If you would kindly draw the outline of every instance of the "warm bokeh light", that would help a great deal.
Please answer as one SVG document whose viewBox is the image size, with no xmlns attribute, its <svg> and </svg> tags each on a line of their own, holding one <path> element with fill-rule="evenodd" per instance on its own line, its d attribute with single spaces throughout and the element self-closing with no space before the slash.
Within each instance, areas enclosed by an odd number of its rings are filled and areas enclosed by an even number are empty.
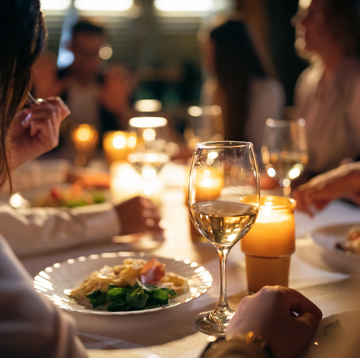
<svg viewBox="0 0 360 358">
<path fill-rule="evenodd" d="M 214 5 L 214 0 L 180 0 L 182 1 L 176 0 L 155 0 L 154 4 L 157 9 L 161 11 L 166 11 L 170 12 L 174 11 L 185 12 L 199 12 L 208 11 L 212 9 Z"/>
<path fill-rule="evenodd" d="M 80 125 L 76 132 L 76 138 L 80 141 L 88 141 L 92 139 L 94 135 L 94 133 L 90 126 L 86 124 L 81 124 L 83 125 Z"/>
<path fill-rule="evenodd" d="M 135 103 L 134 107 L 136 111 L 143 112 L 157 112 L 161 110 L 162 106 L 161 102 L 158 100 L 153 100 L 147 99 L 149 100 L 139 100 Z"/>
<path fill-rule="evenodd" d="M 137 128 L 150 128 L 161 127 L 166 126 L 167 122 L 166 118 L 160 117 L 135 117 L 130 119 L 129 124 L 131 126 Z"/>
<path fill-rule="evenodd" d="M 113 54 L 113 51 L 111 45 L 107 45 L 109 44 L 105 45 L 99 50 L 99 57 L 104 60 L 107 60 L 111 58 Z"/>
<path fill-rule="evenodd" d="M 299 5 L 297 5 L 301 8 L 307 9 L 310 4 L 311 0 L 299 0 Z"/>
<path fill-rule="evenodd" d="M 203 113 L 203 111 L 201 107 L 196 106 L 193 106 L 189 107 L 187 111 L 190 116 L 196 117 L 200 117 Z"/>
<path fill-rule="evenodd" d="M 41 6 L 43 10 L 62 10 L 66 9 L 70 6 L 71 2 L 71 0 L 41 0 Z"/>
<path fill-rule="evenodd" d="M 75 7 L 79 9 L 79 10 L 98 11 L 125 11 L 130 9 L 133 5 L 133 0 L 100 0 L 102 1 L 94 0 L 75 0 Z"/>
</svg>

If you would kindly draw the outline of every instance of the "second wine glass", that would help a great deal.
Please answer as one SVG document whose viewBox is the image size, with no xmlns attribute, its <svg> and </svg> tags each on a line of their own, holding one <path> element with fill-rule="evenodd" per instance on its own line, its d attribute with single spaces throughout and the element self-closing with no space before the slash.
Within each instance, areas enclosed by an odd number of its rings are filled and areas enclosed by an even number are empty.
<svg viewBox="0 0 360 358">
<path fill-rule="evenodd" d="M 230 141 L 212 142 L 197 143 L 193 155 L 190 171 L 188 193 L 188 204 L 191 218 L 198 231 L 216 247 L 220 260 L 220 295 L 217 307 L 214 311 L 204 312 L 196 316 L 195 323 L 202 332 L 214 335 L 224 335 L 227 326 L 234 312 L 228 305 L 227 295 L 226 268 L 227 257 L 231 249 L 252 227 L 258 215 L 260 195 L 258 167 L 252 143 Z"/>
<path fill-rule="evenodd" d="M 151 196 L 152 192 L 151 182 L 163 167 L 169 160 L 169 156 L 167 153 L 167 146 L 169 142 L 169 130 L 166 118 L 160 117 L 136 117 L 129 120 L 129 131 L 135 133 L 136 137 L 136 146 L 134 152 L 128 155 L 128 160 L 132 165 L 142 176 L 145 180 L 145 185 L 144 192 L 145 196 Z"/>
<path fill-rule="evenodd" d="M 271 177 L 278 179 L 280 185 L 283 189 L 283 195 L 289 198 L 291 191 L 291 181 L 299 177 L 304 170 L 308 160 L 305 129 L 305 120 L 301 118 L 297 120 L 281 120 L 269 118 L 266 123 L 262 148 L 261 150 L 262 158 L 267 174 Z"/>
</svg>

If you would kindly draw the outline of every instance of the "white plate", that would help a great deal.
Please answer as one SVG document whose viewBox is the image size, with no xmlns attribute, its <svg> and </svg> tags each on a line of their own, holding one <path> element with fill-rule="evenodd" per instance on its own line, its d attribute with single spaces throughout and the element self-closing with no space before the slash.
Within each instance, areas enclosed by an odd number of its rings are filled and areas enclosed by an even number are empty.
<svg viewBox="0 0 360 358">
<path fill-rule="evenodd" d="M 345 335 L 345 339 L 346 338 L 351 340 L 352 337 L 358 340 L 354 334 L 358 335 L 359 330 L 360 326 L 360 310 L 350 310 L 335 314 L 323 318 L 319 324 L 309 347 L 307 351 L 303 356 L 308 358 L 319 357 L 319 353 L 319 349 L 325 348 L 331 344 L 332 340 L 337 338 L 335 335 L 333 339 L 324 337 L 324 329 L 331 323 L 338 321 L 340 322 L 341 328 L 339 333 Z M 337 356 L 341 357 L 343 355 L 336 355 L 335 353 L 334 357 Z M 341 336 L 338 339 L 342 339 Z M 337 347 L 340 349 L 342 347 Z M 337 352 L 340 354 L 342 352 Z M 346 346 L 343 340 L 344 345 Z M 320 355 L 322 357 L 324 355 Z"/>
<path fill-rule="evenodd" d="M 211 274 L 205 268 L 198 264 L 189 260 L 174 259 L 161 257 L 157 257 L 158 261 L 166 264 L 166 270 L 188 278 L 189 291 L 171 300 L 168 305 L 143 310 L 120 312 L 111 312 L 92 309 L 88 309 L 78 304 L 65 293 L 70 289 L 78 287 L 86 278 L 92 272 L 100 269 L 105 265 L 112 266 L 122 264 L 124 258 L 141 258 L 148 260 L 151 258 L 143 253 L 125 252 L 114 252 L 91 255 L 87 257 L 83 256 L 60 263 L 56 263 L 52 266 L 46 268 L 42 271 L 34 278 L 33 285 L 38 292 L 58 306 L 66 310 L 88 314 L 105 315 L 120 315 L 139 314 L 171 308 L 198 298 L 203 294 L 211 287 L 213 280 Z"/>
<path fill-rule="evenodd" d="M 346 239 L 347 232 L 353 225 L 359 225 L 359 221 L 358 223 L 340 224 L 319 228 L 310 233 L 311 237 L 316 244 L 321 247 L 323 253 L 322 257 L 324 261 L 342 272 L 356 274 L 360 274 L 360 255 L 353 253 L 349 253 L 335 248 L 336 243 L 345 241 Z"/>
</svg>

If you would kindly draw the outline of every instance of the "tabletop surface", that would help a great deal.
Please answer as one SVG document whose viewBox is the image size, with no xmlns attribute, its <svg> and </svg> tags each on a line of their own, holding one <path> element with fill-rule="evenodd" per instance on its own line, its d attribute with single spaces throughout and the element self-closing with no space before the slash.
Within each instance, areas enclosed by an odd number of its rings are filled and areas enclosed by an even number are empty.
<svg viewBox="0 0 360 358">
<path fill-rule="evenodd" d="M 142 241 L 130 242 L 118 237 L 111 240 L 45 255 L 22 258 L 22 262 L 33 277 L 46 267 L 68 259 L 98 253 L 120 251 L 145 251 L 152 255 L 172 258 L 177 257 L 194 261 L 204 266 L 212 274 L 214 282 L 208 292 L 195 300 L 166 310 L 138 315 L 118 316 L 99 316 L 71 313 L 78 325 L 79 335 L 87 350 L 90 357 L 132 357 L 156 358 L 161 357 L 198 357 L 207 343 L 207 336 L 196 329 L 192 321 L 197 313 L 215 308 L 219 293 L 219 260 L 215 248 L 209 243 L 192 243 L 190 236 L 188 211 L 184 204 L 184 192 L 181 182 L 165 189 L 162 199 L 163 204 L 161 210 L 165 230 L 163 242 L 146 243 L 144 247 Z M 291 260 L 289 287 L 298 290 L 320 307 L 325 317 L 348 310 L 359 309 L 360 305 L 354 297 L 359 297 L 355 277 L 333 265 L 322 248 L 315 244 L 308 234 L 319 228 L 360 222 L 360 209 L 336 200 L 313 218 L 299 212 L 295 212 L 296 230 L 296 251 Z M 242 298 L 247 295 L 247 291 L 244 259 L 239 243 L 233 247 L 228 259 L 228 293 L 230 306 L 235 309 Z M 174 175 L 179 168 L 172 167 L 167 175 Z"/>
</svg>

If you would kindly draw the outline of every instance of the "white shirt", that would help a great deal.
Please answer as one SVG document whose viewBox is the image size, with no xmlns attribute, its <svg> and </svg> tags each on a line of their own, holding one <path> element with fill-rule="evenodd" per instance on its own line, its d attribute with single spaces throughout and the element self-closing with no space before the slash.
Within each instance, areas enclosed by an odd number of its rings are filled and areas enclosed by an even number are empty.
<svg viewBox="0 0 360 358">
<path fill-rule="evenodd" d="M 105 203 L 64 210 L 56 208 L 42 208 L 14 209 L 7 205 L 0 206 L 0 232 L 7 240 L 16 254 L 21 255 L 45 252 L 53 250 L 75 246 L 84 243 L 111 238 L 112 236 L 120 234 L 121 225 L 117 214 L 111 203 Z"/>
<path fill-rule="evenodd" d="M 72 318 L 59 310 L 50 302 L 45 300 L 33 290 L 31 278 L 12 252 L 4 239 L 0 235 L 0 358 L 21 358 L 26 357 L 49 358 L 83 358 L 87 356 L 84 348 L 76 335 L 76 327 Z"/>
<path fill-rule="evenodd" d="M 338 166 L 343 158 L 353 158 L 360 154 L 360 59 L 350 58 L 343 61 L 337 69 L 331 82 L 324 86 L 319 86 L 324 67 L 320 64 L 315 64 L 303 71 L 298 80 L 296 87 L 295 103 L 297 108 L 297 114 L 299 118 L 304 118 L 306 122 L 306 131 L 309 159 L 308 170 L 317 173 L 328 171 Z"/>
</svg>

